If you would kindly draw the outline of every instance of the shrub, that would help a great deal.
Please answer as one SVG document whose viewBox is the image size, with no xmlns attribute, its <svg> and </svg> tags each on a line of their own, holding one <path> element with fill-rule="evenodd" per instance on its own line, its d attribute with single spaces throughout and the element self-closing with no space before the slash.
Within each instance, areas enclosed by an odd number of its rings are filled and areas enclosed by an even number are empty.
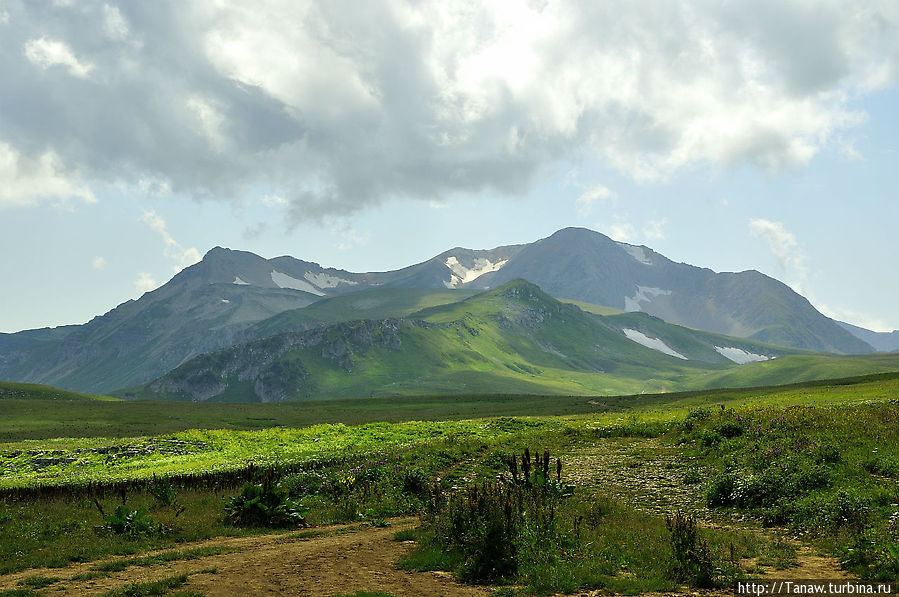
<svg viewBox="0 0 899 597">
<path fill-rule="evenodd" d="M 138 537 L 144 535 L 153 534 L 164 530 L 163 526 L 154 521 L 147 513 L 146 508 L 140 508 L 136 510 L 131 510 L 127 505 L 123 504 L 117 507 L 113 514 L 104 517 L 106 523 L 102 528 L 115 534 L 130 537 Z"/>
<path fill-rule="evenodd" d="M 177 496 L 174 487 L 170 481 L 162 479 L 154 479 L 153 483 L 149 486 L 149 491 L 154 497 L 157 503 L 161 507 L 175 507 L 178 503 Z"/>
<path fill-rule="evenodd" d="M 682 513 L 678 511 L 672 516 L 666 516 L 666 524 L 669 531 L 672 550 L 672 560 L 670 570 L 670 575 L 673 580 L 680 582 L 686 582 L 696 587 L 705 588 L 710 588 L 716 585 L 716 569 L 714 564 L 711 550 L 707 542 L 700 537 L 695 518 L 691 515 Z"/>
<path fill-rule="evenodd" d="M 400 474 L 400 482 L 401 490 L 406 494 L 418 496 L 422 495 L 427 491 L 428 485 L 428 477 L 425 472 L 418 468 L 404 469 Z"/>
<path fill-rule="evenodd" d="M 735 500 L 735 495 L 736 477 L 731 473 L 725 473 L 719 475 L 713 479 L 706 495 L 706 502 L 709 507 L 723 507 L 733 505 Z"/>
<path fill-rule="evenodd" d="M 694 425 L 705 420 L 710 418 L 712 415 L 712 411 L 708 408 L 702 407 L 690 410 L 683 421 L 682 426 L 685 431 L 692 431 Z"/>
<path fill-rule="evenodd" d="M 718 431 L 711 429 L 703 429 L 700 433 L 700 440 L 703 446 L 708 447 L 712 447 L 718 445 L 722 441 L 723 437 Z"/>
<path fill-rule="evenodd" d="M 744 428 L 739 424 L 733 421 L 728 421 L 719 425 L 716 430 L 719 435 L 725 438 L 730 438 L 737 437 L 743 434 Z"/>
<path fill-rule="evenodd" d="M 516 575 L 518 569 L 517 552 L 517 536 L 521 503 L 521 488 L 498 483 L 486 483 L 472 486 L 463 493 L 452 496 L 447 500 L 444 510 L 438 514 L 435 520 L 437 541 L 462 553 L 464 562 L 459 573 L 460 578 L 476 582 L 489 582 Z"/>
<path fill-rule="evenodd" d="M 225 521 L 234 526 L 262 526 L 267 527 L 306 526 L 304 514 L 309 510 L 300 504 L 287 498 L 286 490 L 269 482 L 261 484 L 246 483 L 241 494 L 230 498 L 223 498 L 225 505 Z"/>
<path fill-rule="evenodd" d="M 508 461 L 512 479 L 474 484 L 463 491 L 447 495 L 436 485 L 429 497 L 424 518 L 429 524 L 436 545 L 446 551 L 458 553 L 462 562 L 457 572 L 461 579 L 474 582 L 492 582 L 515 578 L 522 570 L 522 564 L 529 563 L 538 556 L 554 557 L 563 541 L 556 524 L 556 511 L 563 494 L 561 483 L 561 462 L 557 459 L 553 467 L 548 452 L 537 454 L 533 460 L 527 449 L 521 457 L 521 469 L 519 474 L 518 459 L 513 456 Z"/>
<path fill-rule="evenodd" d="M 899 477 L 899 464 L 894 460 L 880 456 L 875 456 L 875 457 L 868 459 L 863 466 L 869 473 L 891 478 L 895 478 Z"/>
<path fill-rule="evenodd" d="M 838 446 L 831 444 L 824 444 L 815 449 L 814 458 L 817 463 L 828 464 L 834 464 L 840 461 L 841 455 Z"/>
</svg>

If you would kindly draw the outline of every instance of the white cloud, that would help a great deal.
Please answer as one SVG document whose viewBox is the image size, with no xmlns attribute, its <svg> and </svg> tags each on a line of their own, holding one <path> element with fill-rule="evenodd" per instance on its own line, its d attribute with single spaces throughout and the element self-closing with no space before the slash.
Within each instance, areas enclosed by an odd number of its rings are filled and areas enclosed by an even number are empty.
<svg viewBox="0 0 899 597">
<path fill-rule="evenodd" d="M 164 256 L 175 261 L 177 265 L 173 266 L 173 272 L 178 273 L 184 268 L 194 264 L 201 260 L 201 255 L 195 247 L 185 248 L 179 243 L 169 234 L 165 220 L 153 210 L 143 212 L 140 220 L 146 224 L 163 239 L 165 245 Z"/>
<path fill-rule="evenodd" d="M 630 223 L 624 222 L 618 222 L 608 227 L 607 235 L 614 240 L 622 242 L 633 242 L 636 233 L 634 228 Z"/>
<path fill-rule="evenodd" d="M 336 248 L 343 251 L 366 245 L 371 238 L 368 234 L 359 232 L 349 221 L 345 220 L 331 219 L 327 225 L 331 234 L 336 240 Z"/>
<path fill-rule="evenodd" d="M 92 267 L 95 269 L 100 270 L 104 268 L 106 264 L 106 259 L 101 256 L 95 256 L 92 261 Z"/>
<path fill-rule="evenodd" d="M 891 332 L 893 330 L 884 320 L 856 310 L 848 309 L 832 308 L 825 304 L 813 300 L 812 302 L 819 311 L 830 318 L 848 323 L 873 331 L 880 332 Z"/>
<path fill-rule="evenodd" d="M 25 43 L 23 49 L 25 55 L 31 63 L 45 70 L 57 65 L 66 67 L 70 75 L 80 78 L 87 78 L 94 69 L 94 65 L 88 62 L 80 61 L 74 54 L 69 46 L 64 42 L 41 37 L 37 39 L 32 39 Z"/>
<path fill-rule="evenodd" d="M 211 102 L 198 96 L 193 96 L 187 99 L 186 105 L 187 111 L 193 115 L 195 128 L 201 135 L 207 139 L 211 147 L 218 151 L 225 150 L 229 141 L 222 131 L 224 123 L 224 117 L 217 108 L 213 106 Z"/>
<path fill-rule="evenodd" d="M 579 216 L 584 217 L 588 216 L 591 212 L 595 203 L 608 201 L 613 199 L 617 196 L 612 190 L 602 185 L 598 184 L 588 188 L 577 197 L 575 201 L 576 210 Z"/>
<path fill-rule="evenodd" d="M 137 181 L 137 187 L 140 192 L 148 195 L 163 196 L 171 193 L 171 187 L 168 181 L 159 177 L 147 176 L 142 176 Z"/>
<path fill-rule="evenodd" d="M 78 176 L 68 172 L 58 154 L 52 150 L 47 150 L 34 157 L 25 156 L 9 144 L 0 141 L 0 208 L 31 206 L 47 200 L 60 204 L 74 198 L 87 203 L 96 203 L 96 197 Z"/>
<path fill-rule="evenodd" d="M 805 253 L 801 248 L 794 234 L 788 231 L 782 223 L 763 219 L 752 219 L 749 223 L 750 232 L 756 237 L 764 240 L 775 257 L 783 270 L 794 278 L 792 285 L 797 292 L 801 292 L 801 286 L 807 275 L 807 269 L 805 263 Z"/>
<path fill-rule="evenodd" d="M 9 22 L 10 17 L 8 11 L 2 8 L 0 8 L 0 25 L 7 25 Z"/>
<path fill-rule="evenodd" d="M 405 198 L 446 202 L 476 192 L 501 195 L 528 193 L 540 175 L 561 161 L 595 160 L 636 180 L 660 180 L 684 170 L 751 164 L 770 172 L 801 167 L 860 123 L 864 115 L 853 108 L 865 95 L 899 83 L 899 2 L 823 3 L 771 0 L 748 3 L 712 1 L 633 3 L 510 0 L 502 2 L 297 3 L 290 0 L 262 0 L 253 4 L 213 2 L 106 4 L 99 0 L 83 10 L 96 17 L 93 30 L 78 18 L 54 20 L 51 39 L 41 3 L 23 3 L 15 18 L 19 36 L 0 39 L 4 94 L 16 100 L 0 116 L 0 129 L 15 131 L 14 146 L 55 147 L 64 163 L 77 165 L 92 182 L 155 180 L 185 196 L 235 201 L 264 184 L 280 190 L 293 220 L 348 214 L 385 201 Z M 26 61 L 41 68 L 60 67 L 81 80 L 102 72 L 102 82 L 89 91 L 73 77 L 41 77 Z M 40 104 L 45 120 L 27 116 Z"/>
<path fill-rule="evenodd" d="M 129 33 L 129 28 L 128 23 L 117 6 L 106 4 L 103 7 L 104 22 L 103 23 L 105 32 L 110 39 L 122 41 L 127 38 Z"/>
<path fill-rule="evenodd" d="M 843 157 L 849 161 L 859 161 L 865 158 L 855 146 L 854 141 L 841 139 L 838 140 L 838 145 L 840 152 L 843 156 Z"/>
<path fill-rule="evenodd" d="M 665 227 L 666 229 L 668 222 L 667 218 L 661 218 L 661 219 L 649 221 L 643 228 L 643 235 L 646 240 L 650 242 L 666 239 Z"/>
<path fill-rule="evenodd" d="M 266 195 L 261 198 L 261 202 L 265 205 L 269 207 L 283 206 L 289 203 L 287 199 L 282 196 L 278 195 Z"/>
<path fill-rule="evenodd" d="M 149 273 L 145 272 L 141 272 L 138 277 L 134 282 L 134 286 L 137 292 L 140 294 L 154 290 L 159 286 L 159 283 L 152 279 Z"/>
</svg>

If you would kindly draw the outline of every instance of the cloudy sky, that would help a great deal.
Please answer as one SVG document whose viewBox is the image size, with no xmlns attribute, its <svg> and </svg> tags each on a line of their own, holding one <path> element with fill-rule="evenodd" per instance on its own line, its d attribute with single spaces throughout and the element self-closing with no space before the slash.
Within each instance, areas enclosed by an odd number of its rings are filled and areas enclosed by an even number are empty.
<svg viewBox="0 0 899 597">
<path fill-rule="evenodd" d="M 371 1 L 137 2 L 0 0 L 0 332 L 81 322 L 158 286 L 217 244 L 272 257 L 283 254 L 355 271 L 392 269 L 419 262 L 453 246 L 481 248 L 536 240 L 566 226 L 586 226 L 623 241 L 650 246 L 673 259 L 722 271 L 760 270 L 793 286 L 828 315 L 881 331 L 899 328 L 897 256 L 899 153 L 899 1 L 852 1 L 522 2 Z"/>
</svg>

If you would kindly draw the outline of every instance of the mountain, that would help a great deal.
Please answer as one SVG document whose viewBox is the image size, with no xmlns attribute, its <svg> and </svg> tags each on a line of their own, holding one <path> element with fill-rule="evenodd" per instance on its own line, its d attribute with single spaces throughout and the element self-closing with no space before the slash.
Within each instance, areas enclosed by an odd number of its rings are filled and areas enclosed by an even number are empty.
<svg viewBox="0 0 899 597">
<path fill-rule="evenodd" d="M 251 253 L 214 249 L 199 263 L 182 271 L 165 285 L 134 300 L 128 301 L 83 325 L 0 334 L 0 379 L 44 383 L 78 391 L 102 393 L 152 379 L 170 370 L 193 356 L 235 344 L 244 339 L 241 334 L 249 325 L 284 311 L 308 305 L 319 298 L 316 294 L 300 290 L 277 287 L 270 279 L 268 287 L 262 284 L 267 261 Z M 241 283 L 245 278 L 260 284 Z"/>
<path fill-rule="evenodd" d="M 123 304 L 85 324 L 0 335 L 0 379 L 50 384 L 71 390 L 102 393 L 147 382 L 180 365 L 191 357 L 286 331 L 298 332 L 354 319 L 402 318 L 421 308 L 456 301 L 520 277 L 538 285 L 554 297 L 626 311 L 641 312 L 672 322 L 715 333 L 806 350 L 851 354 L 872 352 L 871 346 L 813 308 L 808 301 L 783 284 L 758 272 L 720 273 L 672 261 L 646 247 L 616 242 L 599 233 L 570 227 L 533 243 L 478 251 L 457 247 L 422 262 L 395 271 L 354 273 L 287 256 L 265 259 L 251 253 L 217 247 L 158 289 Z"/>
<path fill-rule="evenodd" d="M 484 289 L 517 278 L 524 278 L 536 284 L 553 296 L 609 306 L 629 311 L 642 311 L 671 322 L 717 333 L 809 350 L 849 354 L 872 352 L 872 347 L 817 311 L 807 300 L 782 283 L 756 271 L 736 273 L 716 273 L 711 270 L 674 262 L 646 247 L 617 242 L 599 233 L 587 229 L 567 228 L 521 249 L 498 271 L 484 274 L 466 286 Z"/>
<path fill-rule="evenodd" d="M 858 338 L 862 340 L 870 345 L 879 352 L 894 352 L 899 351 L 899 330 L 895 330 L 891 332 L 876 332 L 857 326 L 843 322 L 836 322 L 842 327 Z"/>
<path fill-rule="evenodd" d="M 456 302 L 427 308 L 406 318 L 343 322 L 266 338 L 192 359 L 159 379 L 121 394 L 125 397 L 230 401 L 271 401 L 393 394 L 496 392 L 568 394 L 610 394 L 677 388 L 677 381 L 734 367 L 739 363 L 769 359 L 795 351 L 673 326 L 649 315 L 635 313 L 603 317 L 584 312 L 580 308 L 556 300 L 525 280 L 513 280 L 495 289 Z"/>
</svg>

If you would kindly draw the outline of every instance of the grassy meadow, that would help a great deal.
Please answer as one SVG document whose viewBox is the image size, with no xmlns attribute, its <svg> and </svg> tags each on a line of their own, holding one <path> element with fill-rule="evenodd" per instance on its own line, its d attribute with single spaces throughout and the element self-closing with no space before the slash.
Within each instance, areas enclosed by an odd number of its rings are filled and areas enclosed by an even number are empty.
<svg viewBox="0 0 899 597">
<path fill-rule="evenodd" d="M 477 396 L 385 398 L 286 404 L 203 404 L 103 401 L 80 396 L 67 399 L 36 386 L 3 397 L 4 418 L 0 448 L 0 574 L 104 559 L 138 560 L 150 549 L 169 548 L 172 558 L 189 557 L 179 545 L 197 539 L 268 532 L 307 533 L 298 524 L 350 523 L 378 528 L 392 517 L 418 515 L 422 524 L 397 538 L 417 541 L 417 548 L 398 565 L 414 570 L 444 569 L 466 582 L 491 584 L 504 594 L 547 594 L 597 588 L 626 593 L 720 586 L 797 565 L 798 540 L 834 557 L 847 571 L 867 579 L 899 577 L 899 372 L 783 386 L 614 397 Z M 38 595 L 62 581 L 31 587 Z M 108 575 L 108 560 L 90 573 Z M 53 570 L 43 570 L 34 578 L 54 578 Z"/>
</svg>

